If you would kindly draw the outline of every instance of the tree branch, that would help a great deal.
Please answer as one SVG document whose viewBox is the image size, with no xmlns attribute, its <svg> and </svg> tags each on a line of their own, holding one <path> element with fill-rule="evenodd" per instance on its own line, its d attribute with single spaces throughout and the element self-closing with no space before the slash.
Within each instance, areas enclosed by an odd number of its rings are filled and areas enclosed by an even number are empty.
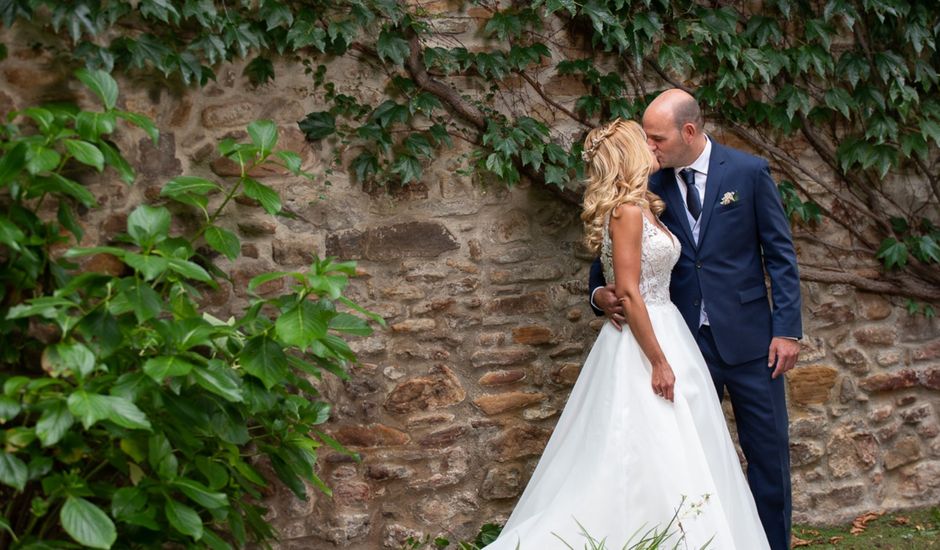
<svg viewBox="0 0 940 550">
<path fill-rule="evenodd" d="M 529 84 L 544 101 L 556 109 L 562 112 L 586 128 L 592 128 L 593 126 L 590 122 L 551 99 L 544 91 L 539 82 L 535 80 L 525 73 L 521 71 L 514 71 L 520 76 Z"/>
<path fill-rule="evenodd" d="M 872 279 L 861 274 L 848 271 L 838 271 L 801 264 L 799 268 L 801 280 L 806 281 L 830 284 L 847 284 L 861 290 L 883 294 L 914 298 L 933 303 L 940 301 L 940 287 L 933 285 L 926 285 L 905 277 L 888 277 L 882 280 Z"/>
</svg>

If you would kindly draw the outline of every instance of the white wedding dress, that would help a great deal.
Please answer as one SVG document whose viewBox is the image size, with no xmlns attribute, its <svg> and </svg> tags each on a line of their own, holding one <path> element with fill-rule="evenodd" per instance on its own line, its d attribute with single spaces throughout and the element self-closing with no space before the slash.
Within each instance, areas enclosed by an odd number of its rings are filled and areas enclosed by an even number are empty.
<svg viewBox="0 0 940 550">
<path fill-rule="evenodd" d="M 498 539 L 484 550 L 533 550 L 590 548 L 583 532 L 604 543 L 607 550 L 629 548 L 653 528 L 674 533 L 661 548 L 699 549 L 708 542 L 708 550 L 759 550 L 769 548 L 756 508 L 736 453 L 706 365 L 694 339 L 678 310 L 669 299 L 670 273 L 680 254 L 678 241 L 644 216 L 640 287 L 656 337 L 676 377 L 674 404 L 655 395 L 651 386 L 651 366 L 627 325 L 621 332 L 607 322 L 601 330 L 532 477 Z M 606 230 L 601 257 L 607 282 L 613 282 L 611 240 Z"/>
</svg>

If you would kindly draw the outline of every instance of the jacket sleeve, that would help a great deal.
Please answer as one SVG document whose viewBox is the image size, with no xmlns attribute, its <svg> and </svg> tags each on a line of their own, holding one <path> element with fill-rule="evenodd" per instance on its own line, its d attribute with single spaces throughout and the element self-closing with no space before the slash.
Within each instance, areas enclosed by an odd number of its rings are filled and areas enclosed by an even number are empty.
<svg viewBox="0 0 940 550">
<path fill-rule="evenodd" d="M 595 290 L 600 287 L 606 286 L 606 283 L 600 258 L 596 258 L 592 264 L 589 277 L 589 292 L 588 296 L 590 305 L 596 316 L 600 316 L 604 315 L 604 312 L 593 305 L 591 299 Z"/>
<path fill-rule="evenodd" d="M 755 192 L 755 204 L 758 234 L 762 249 L 764 266 L 770 277 L 773 304 L 772 321 L 772 336 L 802 338 L 801 303 L 801 294 L 797 260 L 791 234 L 789 221 L 784 211 L 778 190 L 772 178 L 766 161 L 762 161 L 757 177 Z"/>
</svg>

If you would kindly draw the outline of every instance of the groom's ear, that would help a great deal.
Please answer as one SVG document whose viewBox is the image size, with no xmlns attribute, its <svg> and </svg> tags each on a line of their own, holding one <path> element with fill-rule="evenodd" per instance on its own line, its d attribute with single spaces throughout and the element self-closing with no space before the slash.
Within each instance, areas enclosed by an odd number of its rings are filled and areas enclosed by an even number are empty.
<svg viewBox="0 0 940 550">
<path fill-rule="evenodd" d="M 697 127 L 691 122 L 686 122 L 680 129 L 680 133 L 683 141 L 687 144 L 691 144 L 695 138 L 698 133 Z"/>
</svg>

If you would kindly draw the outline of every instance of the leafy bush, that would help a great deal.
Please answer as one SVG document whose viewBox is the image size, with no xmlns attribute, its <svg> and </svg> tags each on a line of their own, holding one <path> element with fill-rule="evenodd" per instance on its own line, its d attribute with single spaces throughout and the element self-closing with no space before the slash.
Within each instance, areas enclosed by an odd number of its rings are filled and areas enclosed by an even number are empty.
<svg viewBox="0 0 940 550">
<path fill-rule="evenodd" d="M 220 142 L 219 151 L 240 166 L 241 175 L 233 184 L 180 175 L 166 183 L 161 192 L 176 210 L 198 211 L 201 221 L 193 231 L 178 233 L 170 207 L 141 204 L 127 218 L 127 231 L 106 245 L 65 250 L 69 231 L 80 242 L 83 232 L 74 208 L 95 208 L 95 196 L 73 174 L 109 168 L 129 184 L 135 173 L 110 138 L 122 120 L 143 129 L 156 143 L 159 130 L 144 116 L 115 109 L 119 88 L 107 72 L 82 70 L 76 74 L 104 104 L 101 111 L 83 111 L 72 105 L 46 105 L 12 113 L 0 132 L 0 404 L 0 504 L 0 546 L 17 548 L 110 547 L 134 548 L 161 547 L 167 542 L 218 549 L 276 538 L 259 501 L 268 481 L 263 463 L 300 498 L 306 498 L 308 482 L 330 493 L 315 471 L 317 451 L 322 445 L 349 452 L 317 427 L 329 417 L 330 405 L 321 398 L 315 384 L 325 370 L 343 378 L 355 356 L 341 336 L 370 334 L 369 324 L 360 316 L 338 311 L 340 305 L 380 323 L 384 321 L 342 296 L 355 264 L 316 259 L 305 272 L 261 274 L 249 283 L 249 291 L 272 279 L 288 278 L 291 292 L 270 299 L 253 294 L 248 309 L 238 317 L 222 321 L 206 313 L 196 300 L 225 276 L 207 257 L 213 250 L 233 260 L 241 253 L 238 237 L 216 223 L 231 199 L 241 193 L 257 201 L 272 216 L 281 212 L 280 198 L 274 190 L 249 176 L 253 167 L 276 162 L 298 177 L 307 177 L 295 152 L 277 151 L 277 127 L 268 120 L 249 124 L 250 143 Z M 115 273 L 83 272 L 71 261 L 91 255 L 112 256 Z M 55 203 L 57 215 L 42 215 Z"/>
</svg>

